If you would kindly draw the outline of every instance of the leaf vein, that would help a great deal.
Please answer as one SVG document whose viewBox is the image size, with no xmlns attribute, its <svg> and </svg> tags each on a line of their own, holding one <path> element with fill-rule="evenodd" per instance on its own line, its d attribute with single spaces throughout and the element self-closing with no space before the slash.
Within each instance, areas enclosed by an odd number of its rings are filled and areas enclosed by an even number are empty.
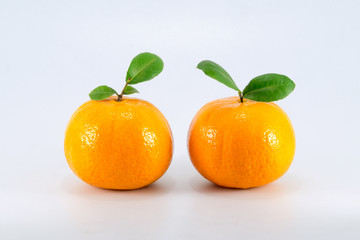
<svg viewBox="0 0 360 240">
<path fill-rule="evenodd" d="M 257 92 L 267 89 L 276 88 L 282 86 L 280 87 L 285 86 L 293 86 L 293 84 L 278 84 L 280 85 L 267 86 L 257 89 L 248 91 L 248 92 L 244 94 L 244 96 L 249 95 L 247 94 Z"/>
<path fill-rule="evenodd" d="M 139 74 L 146 68 L 150 65 L 156 61 L 156 59 L 152 59 L 151 61 L 146 64 L 136 72 L 133 76 L 133 78 L 132 76 L 130 82 Z"/>
</svg>

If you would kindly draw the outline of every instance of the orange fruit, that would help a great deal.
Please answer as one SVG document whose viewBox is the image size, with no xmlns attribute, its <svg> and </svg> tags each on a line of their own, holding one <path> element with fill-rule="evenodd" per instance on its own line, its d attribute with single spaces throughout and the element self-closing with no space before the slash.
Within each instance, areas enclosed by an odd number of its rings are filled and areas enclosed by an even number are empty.
<svg viewBox="0 0 360 240">
<path fill-rule="evenodd" d="M 112 97 L 101 101 L 95 101 L 91 100 L 83 104 L 72 116 L 66 129 L 64 149 L 67 162 L 74 173 L 85 182 L 93 186 L 109 189 L 137 189 L 153 183 L 165 173 L 170 164 L 173 152 L 173 142 L 171 130 L 167 121 L 160 111 L 153 105 L 146 101 L 138 99 L 124 97 L 121 102 L 115 101 L 116 97 Z"/>
<path fill-rule="evenodd" d="M 192 163 L 202 176 L 214 183 L 221 186 L 233 188 L 249 188 L 264 185 L 274 181 L 283 175 L 289 168 L 292 162 L 295 152 L 295 136 L 293 128 L 289 119 L 285 112 L 278 106 L 274 103 L 258 102 L 245 99 L 243 103 L 239 102 L 239 97 L 231 97 L 212 101 L 201 108 L 192 121 L 188 134 L 188 145 L 189 153 Z"/>
</svg>

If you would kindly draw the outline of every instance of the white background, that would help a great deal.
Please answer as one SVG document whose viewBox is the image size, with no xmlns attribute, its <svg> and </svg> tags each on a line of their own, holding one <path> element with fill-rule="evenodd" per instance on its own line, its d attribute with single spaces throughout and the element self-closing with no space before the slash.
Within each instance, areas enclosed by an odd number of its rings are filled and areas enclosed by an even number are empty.
<svg viewBox="0 0 360 240">
<path fill-rule="evenodd" d="M 26 1 L 0 0 L 0 159 L 0 239 L 279 239 L 360 239 L 360 128 L 359 66 L 360 60 L 360 1 L 354 1 L 119 1 Z M 264 73 L 273 72 L 286 74 L 298 84 L 292 95 L 277 103 L 287 112 L 293 123 L 297 139 L 297 151 L 292 167 L 280 180 L 266 186 L 247 190 L 233 190 L 216 187 L 201 177 L 192 166 L 187 154 L 186 143 L 187 130 L 193 116 L 202 105 L 214 99 L 235 95 L 234 91 L 207 77 L 195 67 L 203 59 L 215 60 L 227 70 L 242 89 L 251 78 Z M 175 150 L 172 165 L 164 176 L 153 185 L 137 191 L 111 191 L 94 188 L 80 181 L 67 166 L 63 151 L 64 130 L 71 115 L 82 103 L 88 100 L 88 93 L 95 87 L 105 84 L 120 90 L 124 84 L 127 67 L 134 56 L 143 51 L 157 53 L 165 62 L 164 71 L 154 80 L 137 85 L 141 93 L 137 97 L 150 101 L 162 111 L 171 125 L 175 141 Z"/>
</svg>

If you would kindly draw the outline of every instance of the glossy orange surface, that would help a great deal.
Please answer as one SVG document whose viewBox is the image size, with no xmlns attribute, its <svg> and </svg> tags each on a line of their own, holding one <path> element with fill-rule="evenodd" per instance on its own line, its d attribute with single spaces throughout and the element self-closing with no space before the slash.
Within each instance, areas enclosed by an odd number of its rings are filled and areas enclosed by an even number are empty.
<svg viewBox="0 0 360 240">
<path fill-rule="evenodd" d="M 64 148 L 67 161 L 73 172 L 86 183 L 97 187 L 109 189 L 135 189 L 143 187 L 152 183 L 162 176 L 168 168 L 171 161 L 173 150 L 173 145 L 172 134 L 168 122 L 158 109 L 148 102 L 138 99 L 124 97 L 121 102 L 116 102 L 113 98 L 100 101 L 89 101 L 83 104 L 73 115 L 70 120 L 66 130 Z"/>
<path fill-rule="evenodd" d="M 271 182 L 279 178 L 287 171 L 291 164 L 295 153 L 295 136 L 293 128 L 289 119 L 285 112 L 278 106 L 274 103 L 257 102 L 245 99 L 244 103 L 240 103 L 239 97 L 230 97 L 210 102 L 201 108 L 192 121 L 188 134 L 188 144 L 189 154 L 193 164 L 200 174 L 210 181 L 221 186 L 236 188 L 247 188 L 260 186 Z"/>
</svg>

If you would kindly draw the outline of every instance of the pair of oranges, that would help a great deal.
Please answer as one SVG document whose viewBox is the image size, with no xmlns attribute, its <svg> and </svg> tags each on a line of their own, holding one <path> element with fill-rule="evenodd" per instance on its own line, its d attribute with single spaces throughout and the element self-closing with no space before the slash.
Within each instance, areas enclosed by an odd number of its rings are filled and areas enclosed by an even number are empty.
<svg viewBox="0 0 360 240">
<path fill-rule="evenodd" d="M 116 97 L 112 96 L 99 101 L 91 100 L 83 104 L 72 116 L 67 127 L 65 137 L 65 156 L 70 167 L 75 174 L 85 182 L 93 186 L 108 189 L 137 189 L 148 185 L 154 182 L 164 174 L 170 165 L 173 153 L 173 139 L 170 127 L 166 119 L 158 109 L 150 103 L 140 99 L 125 97 Z M 260 102 L 244 98 L 240 97 L 232 97 L 216 100 L 207 104 L 201 108 L 192 121 L 188 133 L 188 149 L 192 163 L 202 176 L 214 183 L 221 186 L 235 188 L 247 188 L 260 186 L 271 182 L 282 176 L 289 168 L 295 154 L 295 136 L 290 120 L 284 111 L 273 102 Z"/>
</svg>

